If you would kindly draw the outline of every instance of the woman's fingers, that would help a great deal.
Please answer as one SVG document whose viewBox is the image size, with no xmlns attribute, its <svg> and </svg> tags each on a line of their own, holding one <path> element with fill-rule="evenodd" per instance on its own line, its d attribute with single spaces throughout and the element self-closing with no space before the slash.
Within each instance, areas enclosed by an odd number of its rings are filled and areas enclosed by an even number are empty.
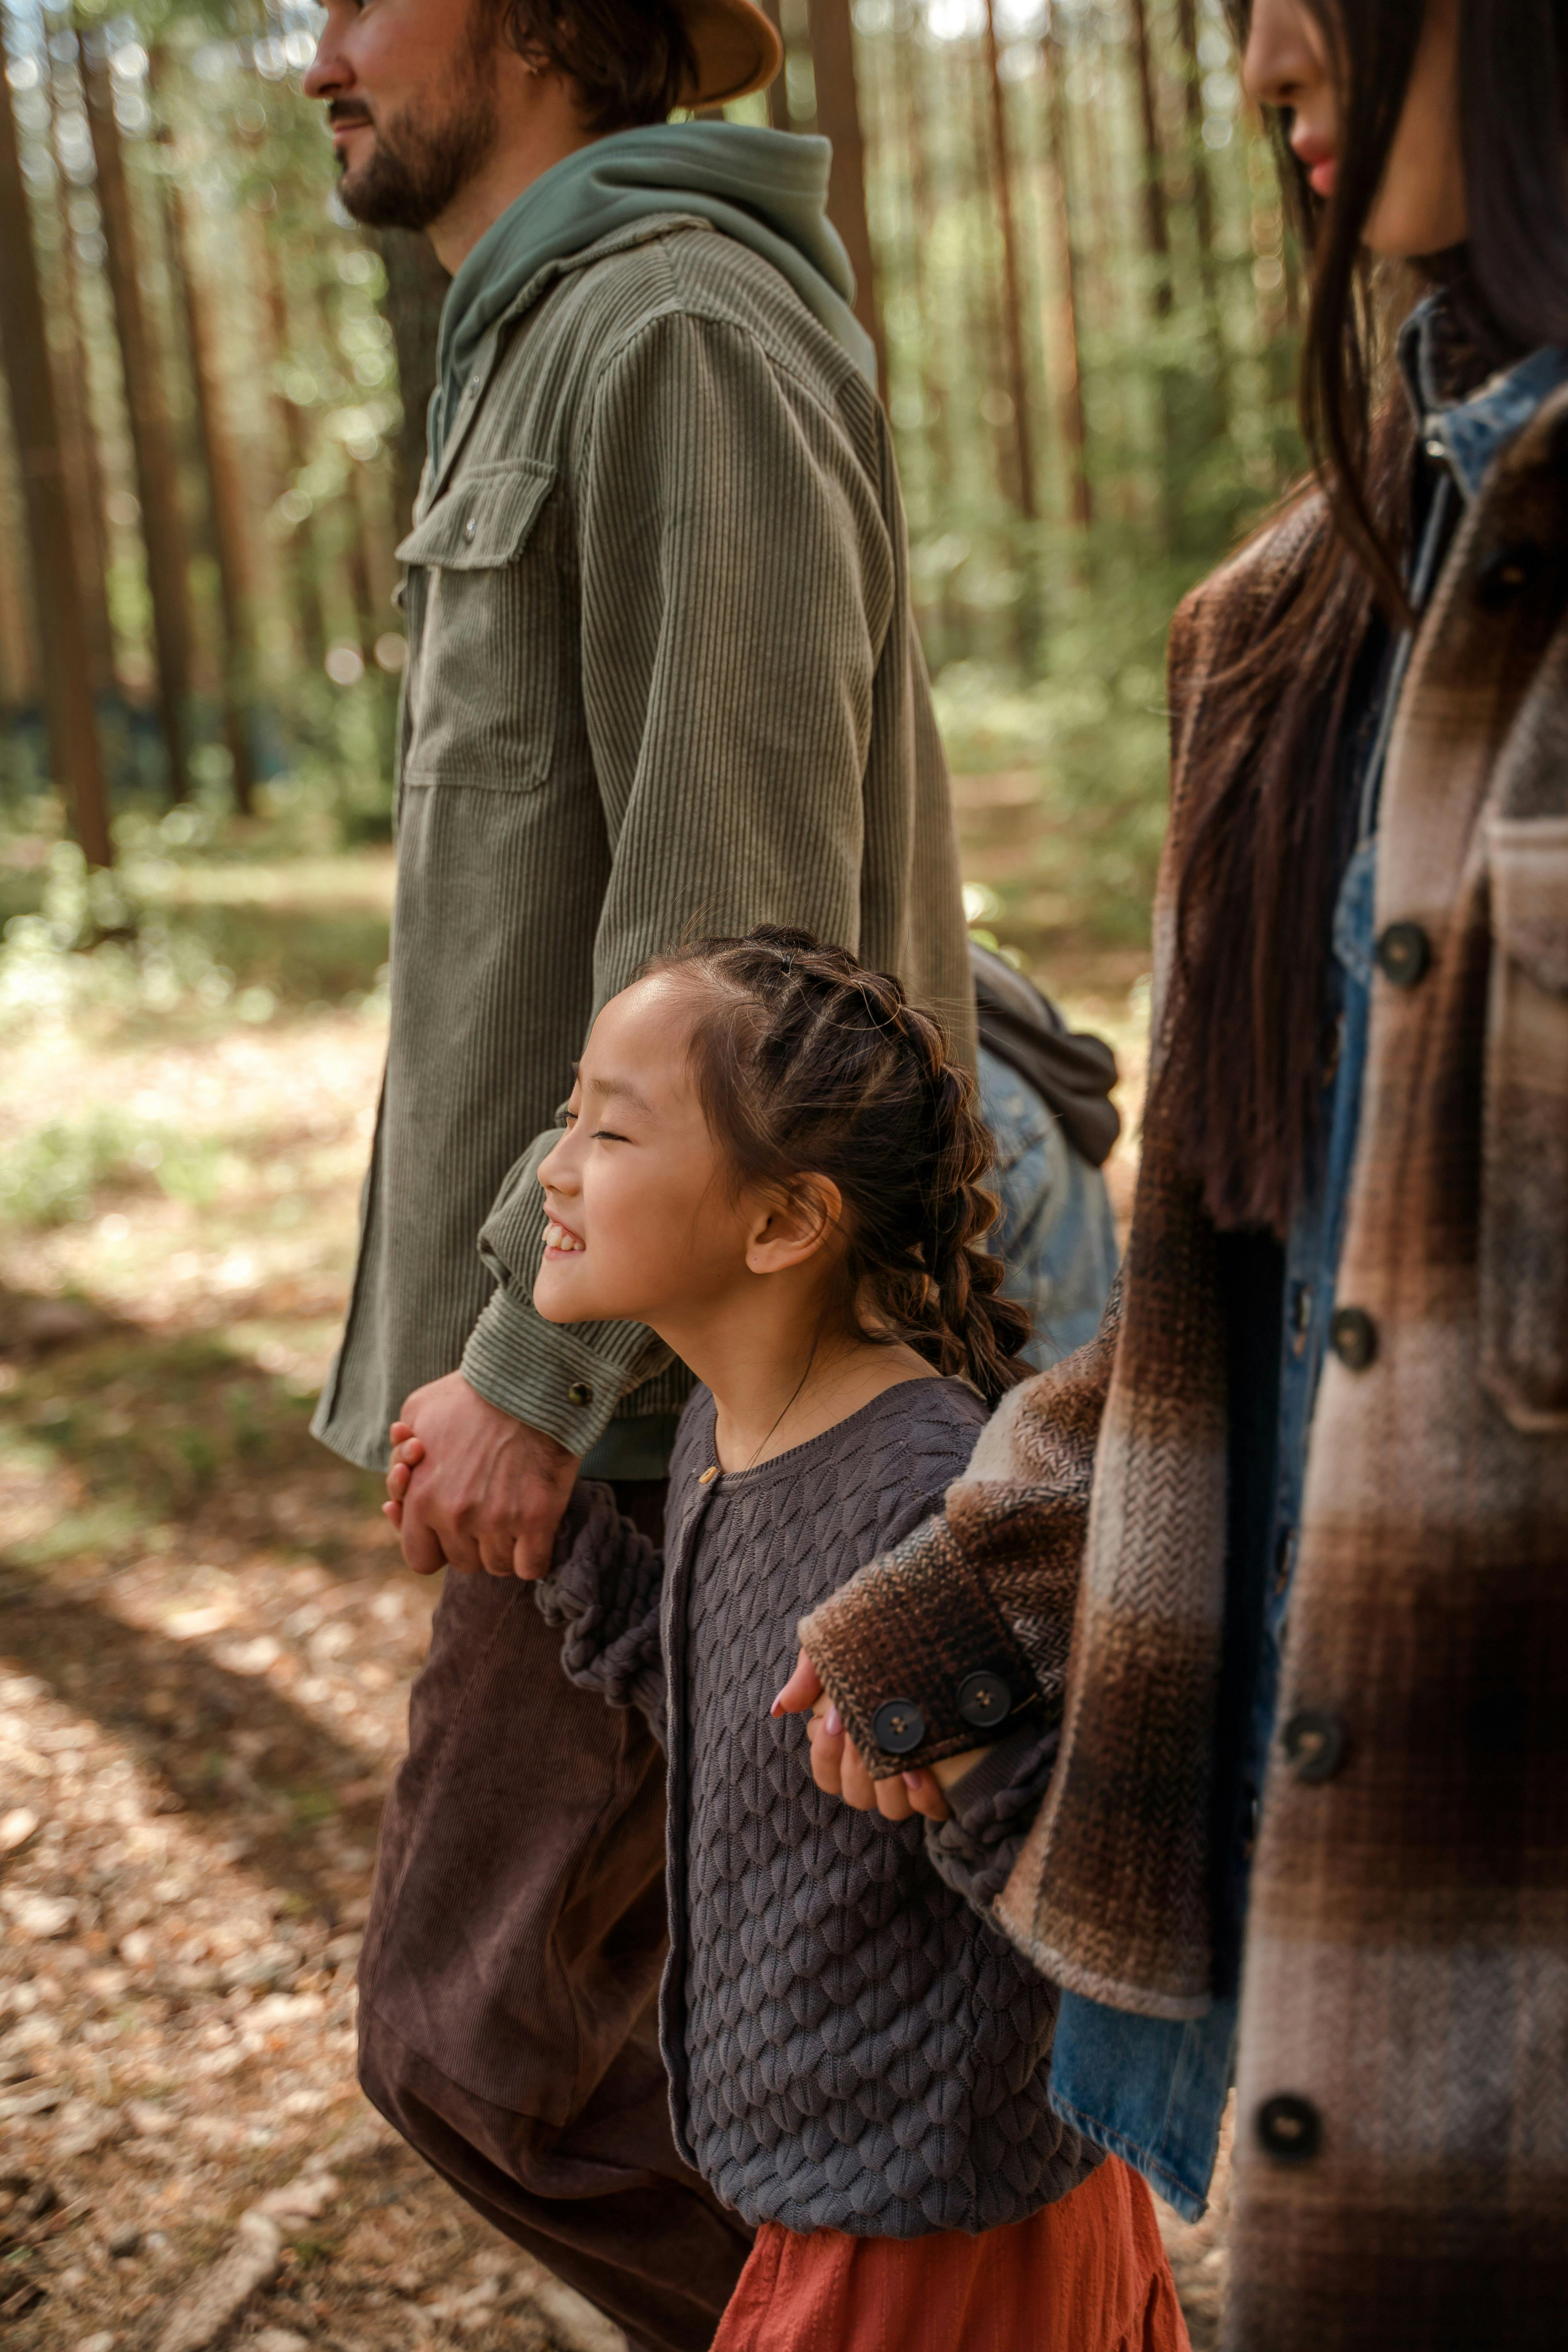
<svg viewBox="0 0 1568 2352">
<path fill-rule="evenodd" d="M 903 1773 L 900 1777 L 913 1811 L 932 1822 L 944 1822 L 952 1817 L 952 1809 L 933 1774 L 925 1769 Z M 879 1789 L 889 1784 L 879 1783 Z"/>
<path fill-rule="evenodd" d="M 795 1670 L 773 1701 L 770 1712 L 773 1717 L 803 1712 L 814 1706 L 822 1694 L 822 1686 L 816 1668 L 805 1650 L 801 1648 Z"/>
<path fill-rule="evenodd" d="M 383 1516 L 388 1518 L 395 1528 L 401 1528 L 403 1511 L 401 1501 L 389 1500 L 381 1507 Z"/>
<path fill-rule="evenodd" d="M 837 1710 L 830 1710 L 819 1700 L 807 1727 L 813 1779 L 816 1786 L 826 1794 L 841 1796 L 841 1760 L 846 1744 L 841 1723 L 837 1721 Z"/>
</svg>

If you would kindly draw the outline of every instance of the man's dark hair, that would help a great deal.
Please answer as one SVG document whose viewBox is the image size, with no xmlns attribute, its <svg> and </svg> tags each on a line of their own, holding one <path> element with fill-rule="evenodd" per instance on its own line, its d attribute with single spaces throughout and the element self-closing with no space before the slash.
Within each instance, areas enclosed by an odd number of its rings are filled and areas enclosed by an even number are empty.
<svg viewBox="0 0 1568 2352">
<path fill-rule="evenodd" d="M 524 60 L 563 73 L 578 87 L 586 126 L 595 133 L 605 133 L 665 121 L 695 80 L 695 57 L 682 16 L 670 0 L 495 0 L 507 40 Z"/>
</svg>

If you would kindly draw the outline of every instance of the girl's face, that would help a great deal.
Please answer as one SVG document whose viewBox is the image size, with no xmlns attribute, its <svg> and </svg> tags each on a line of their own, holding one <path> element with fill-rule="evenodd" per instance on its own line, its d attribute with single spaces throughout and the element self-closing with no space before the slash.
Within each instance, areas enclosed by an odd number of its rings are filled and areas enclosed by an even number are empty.
<svg viewBox="0 0 1568 2352">
<path fill-rule="evenodd" d="M 1379 190 L 1363 230 L 1364 242 L 1373 252 L 1397 260 L 1433 255 L 1462 241 L 1468 227 L 1459 128 L 1458 35 L 1459 0 L 1429 0 L 1404 107 Z M 1305 0 L 1254 0 L 1242 77 L 1255 102 L 1292 112 L 1289 144 L 1307 170 L 1311 186 L 1321 197 L 1332 194 L 1341 157 L 1341 110 L 1324 32 Z M 1348 9 L 1363 0 L 1341 0 Z"/>
<path fill-rule="evenodd" d="M 804 1265 L 822 1249 L 825 1221 L 743 1192 L 735 1198 L 722 1153 L 708 1129 L 688 1065 L 693 1012 L 689 986 L 664 974 L 637 983 L 605 1005 L 593 1026 L 568 1107 L 568 1131 L 539 1169 L 551 1225 L 532 1297 L 540 1314 L 552 1322 L 636 1319 L 667 1337 L 689 1333 L 753 1289 L 761 1277 Z"/>
</svg>

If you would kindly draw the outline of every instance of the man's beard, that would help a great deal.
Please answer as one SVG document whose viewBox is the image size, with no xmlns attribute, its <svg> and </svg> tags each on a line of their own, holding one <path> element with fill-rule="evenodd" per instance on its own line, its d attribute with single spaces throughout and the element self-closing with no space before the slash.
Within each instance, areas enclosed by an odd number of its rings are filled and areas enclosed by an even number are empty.
<svg viewBox="0 0 1568 2352">
<path fill-rule="evenodd" d="M 344 207 L 354 219 L 369 227 L 423 231 L 440 217 L 490 154 L 498 132 L 492 79 L 481 70 L 483 60 L 470 48 L 458 62 L 457 74 L 424 100 L 388 121 L 374 123 L 375 142 L 370 156 L 357 167 L 343 166 L 339 192 Z M 350 103 L 337 118 L 370 120 Z"/>
</svg>

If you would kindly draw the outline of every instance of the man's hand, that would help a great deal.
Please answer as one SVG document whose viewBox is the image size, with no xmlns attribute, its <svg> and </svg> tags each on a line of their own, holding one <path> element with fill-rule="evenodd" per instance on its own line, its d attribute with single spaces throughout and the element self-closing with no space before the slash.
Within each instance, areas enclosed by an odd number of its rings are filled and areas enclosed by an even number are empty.
<svg viewBox="0 0 1568 2352">
<path fill-rule="evenodd" d="M 800 1651 L 795 1669 L 772 1705 L 773 1716 L 812 1710 L 808 1729 L 813 1779 L 818 1788 L 861 1811 L 876 1811 L 887 1821 L 899 1822 L 916 1812 L 935 1822 L 950 1820 L 952 1809 L 943 1791 L 961 1779 L 985 1752 L 983 1747 L 939 1760 L 931 1768 L 904 1771 L 892 1778 L 873 1779 L 844 1726 L 839 1711 L 824 1691 L 816 1670 L 805 1650 Z"/>
<path fill-rule="evenodd" d="M 398 1528 L 405 1561 L 416 1573 L 432 1574 L 445 1563 L 461 1570 L 539 1579 L 549 1570 L 555 1537 L 577 1474 L 578 1459 L 553 1439 L 512 1418 L 479 1396 L 458 1371 L 413 1391 L 391 1432 L 396 1453 L 385 1512 Z"/>
</svg>

